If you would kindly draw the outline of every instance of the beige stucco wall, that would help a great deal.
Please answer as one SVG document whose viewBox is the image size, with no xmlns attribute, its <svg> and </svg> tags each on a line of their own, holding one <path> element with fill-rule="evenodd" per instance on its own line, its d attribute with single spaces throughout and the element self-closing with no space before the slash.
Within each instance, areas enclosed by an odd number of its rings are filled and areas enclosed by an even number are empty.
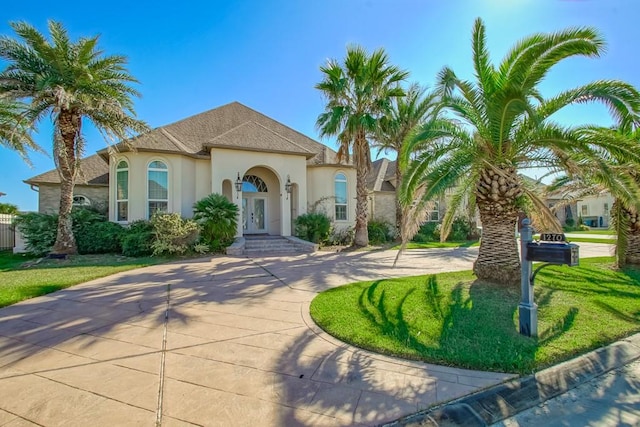
<svg viewBox="0 0 640 427">
<path fill-rule="evenodd" d="M 356 186 L 356 172 L 353 168 L 337 166 L 318 166 L 308 168 L 307 173 L 307 179 L 308 183 L 307 192 L 309 207 L 322 199 L 327 199 L 318 204 L 318 209 L 325 212 L 330 218 L 334 219 L 335 215 L 335 201 L 334 197 L 335 185 L 334 180 L 337 173 L 344 173 L 347 178 L 347 221 L 334 221 L 334 225 L 337 229 L 341 229 L 354 226 L 355 222 Z"/>
<path fill-rule="evenodd" d="M 239 173 L 240 178 L 248 173 L 256 175 L 264 180 L 269 190 L 267 205 L 267 221 L 269 234 L 291 236 L 291 219 L 292 203 L 295 203 L 294 210 L 306 213 L 307 193 L 301 190 L 296 197 L 287 197 L 284 187 L 288 177 L 293 185 L 303 189 L 307 187 L 306 160 L 304 156 L 287 154 L 243 151 L 218 148 L 211 148 L 211 180 L 212 192 L 222 193 L 222 183 L 226 180 L 235 182 Z M 232 201 L 241 207 L 242 194 L 236 192 L 235 186 L 232 186 Z M 237 236 L 243 235 L 241 219 L 238 223 Z"/>
<path fill-rule="evenodd" d="M 608 227 L 610 223 L 610 212 L 614 203 L 614 199 L 610 194 L 599 196 L 589 196 L 577 202 L 577 215 L 582 218 L 585 225 L 599 227 Z M 608 207 L 608 210 L 604 211 L 605 203 Z M 600 223 L 600 217 L 602 217 L 602 223 Z"/>
<path fill-rule="evenodd" d="M 39 204 L 38 209 L 40 213 L 58 213 L 60 204 L 60 188 L 59 184 L 40 184 L 38 187 L 38 193 Z M 102 210 L 107 209 L 109 191 L 107 186 L 96 186 L 76 185 L 74 188 L 74 196 L 82 195 L 86 197 L 91 201 L 92 205 Z"/>
<path fill-rule="evenodd" d="M 195 159 L 190 157 L 173 154 L 165 154 L 142 152 L 128 152 L 115 155 L 110 159 L 110 190 L 109 217 L 111 221 L 116 221 L 116 199 L 115 195 L 116 181 L 116 166 L 121 160 L 125 160 L 129 165 L 129 222 L 148 218 L 147 189 L 147 167 L 153 161 L 158 160 L 164 162 L 168 168 L 168 194 L 169 198 L 168 211 L 180 213 L 184 217 L 193 217 L 193 204 L 198 200 L 210 194 L 210 171 L 208 159 Z"/>
</svg>

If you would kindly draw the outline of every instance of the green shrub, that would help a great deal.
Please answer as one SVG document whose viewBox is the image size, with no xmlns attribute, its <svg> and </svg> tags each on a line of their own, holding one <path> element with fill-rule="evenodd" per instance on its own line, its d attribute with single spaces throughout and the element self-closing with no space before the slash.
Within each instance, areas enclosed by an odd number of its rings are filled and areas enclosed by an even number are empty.
<svg viewBox="0 0 640 427">
<path fill-rule="evenodd" d="M 154 228 L 150 221 L 144 220 L 139 220 L 131 223 L 129 225 L 124 231 L 121 240 L 122 251 L 123 255 L 130 257 L 138 257 L 151 255 L 153 252 L 152 244 L 155 239 Z"/>
<path fill-rule="evenodd" d="M 418 232 L 412 240 L 419 243 L 438 241 L 440 240 L 440 224 L 436 222 L 425 222 L 420 228 Z M 416 240 L 416 236 L 420 236 L 419 239 L 421 240 Z"/>
<path fill-rule="evenodd" d="M 26 244 L 26 251 L 37 256 L 42 256 L 47 254 L 51 251 L 56 239 L 57 231 L 58 215 L 54 214 L 48 214 L 31 212 L 29 213 L 18 214 L 13 223 L 16 228 L 22 235 Z"/>
<path fill-rule="evenodd" d="M 74 233 L 79 253 L 84 254 L 118 253 L 122 252 L 121 240 L 126 230 L 119 224 L 107 221 L 93 223 L 86 226 L 81 233 Z"/>
<path fill-rule="evenodd" d="M 121 253 L 121 240 L 124 233 L 124 229 L 121 225 L 109 221 L 106 215 L 92 208 L 84 207 L 74 207 L 71 214 L 73 225 L 73 231 L 79 254 L 86 254 L 115 253 Z"/>
<path fill-rule="evenodd" d="M 326 214 L 318 212 L 319 213 L 308 213 L 298 216 L 295 220 L 295 232 L 297 237 L 311 242 L 320 244 L 326 242 L 328 239 L 331 226 L 331 220 Z"/>
<path fill-rule="evenodd" d="M 332 225 L 327 242 L 328 245 L 345 246 L 351 246 L 353 243 L 355 235 L 355 231 L 353 227 L 341 228 L 337 229 Z"/>
<path fill-rule="evenodd" d="M 199 230 L 199 225 L 194 221 L 190 219 L 184 219 L 177 213 L 170 213 L 158 212 L 152 216 L 151 222 L 154 228 L 155 239 L 152 244 L 153 255 L 168 254 L 182 254 L 190 250 L 198 238 Z"/>
<path fill-rule="evenodd" d="M 19 213 L 19 211 L 18 206 L 14 205 L 15 204 L 4 203 L 0 203 L 0 214 L 6 214 L 15 215 Z"/>
<path fill-rule="evenodd" d="M 212 194 L 200 200 L 194 204 L 194 220 L 201 226 L 201 232 L 200 236 L 201 242 L 207 245 L 211 251 L 220 252 L 232 243 L 237 232 L 238 216 L 238 206 L 230 201 L 224 196 L 220 194 Z"/>
<path fill-rule="evenodd" d="M 391 227 L 388 223 L 384 221 L 374 220 L 370 220 L 367 227 L 369 243 L 373 245 L 383 244 L 393 240 L 393 235 L 391 232 Z"/>
<path fill-rule="evenodd" d="M 447 239 L 447 241 L 452 241 L 457 242 L 476 239 L 478 236 L 477 229 L 473 225 L 467 218 L 461 217 L 456 217 L 452 223 L 451 230 Z"/>
</svg>

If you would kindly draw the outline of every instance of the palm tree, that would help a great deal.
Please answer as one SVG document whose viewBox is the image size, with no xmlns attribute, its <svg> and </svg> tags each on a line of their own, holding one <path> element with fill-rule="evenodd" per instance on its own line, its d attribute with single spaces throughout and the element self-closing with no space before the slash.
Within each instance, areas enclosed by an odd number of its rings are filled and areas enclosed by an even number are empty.
<svg viewBox="0 0 640 427">
<path fill-rule="evenodd" d="M 399 154 L 402 150 L 405 141 L 416 127 L 425 122 L 427 118 L 437 114 L 437 94 L 433 92 L 425 93 L 427 89 L 414 82 L 406 91 L 406 96 L 393 98 L 392 107 L 388 114 L 380 119 L 380 128 L 373 146 L 381 151 L 392 151 Z M 403 213 L 403 207 L 400 203 L 399 193 L 402 183 L 403 169 L 401 161 L 396 161 L 395 178 L 396 200 L 396 226 L 399 236 L 402 235 Z"/>
<path fill-rule="evenodd" d="M 404 96 L 404 92 L 399 83 L 407 77 L 408 73 L 389 63 L 388 57 L 382 48 L 369 55 L 365 49 L 359 46 L 349 46 L 342 66 L 335 60 L 329 60 L 327 64 L 319 69 L 323 72 L 323 80 L 315 86 L 326 99 L 325 111 L 319 115 L 316 125 L 320 132 L 321 137 L 336 136 L 339 142 L 338 161 L 346 160 L 348 163 L 352 154 L 356 172 L 356 218 L 354 246 L 368 246 L 368 197 L 366 185 L 366 177 L 371 164 L 370 142 L 378 132 L 380 118 L 390 111 L 392 98 Z"/>
<path fill-rule="evenodd" d="M 54 254 L 72 254 L 77 252 L 70 216 L 75 181 L 79 171 L 78 163 L 84 151 L 85 143 L 82 132 L 83 120 L 87 119 L 100 131 L 108 142 L 128 138 L 136 132 L 147 131 L 147 124 L 135 118 L 132 96 L 140 96 L 129 84 L 137 82 L 126 69 L 126 58 L 118 55 L 106 56 L 98 47 L 98 36 L 71 41 L 61 22 L 49 21 L 48 25 L 50 40 L 29 24 L 21 22 L 10 23 L 19 38 L 15 39 L 5 36 L 0 38 L 0 57 L 8 62 L 8 66 L 0 74 L 0 95 L 27 102 L 24 114 L 27 125 L 35 127 L 44 117 L 51 116 L 54 125 L 53 146 L 54 159 L 61 179 L 61 193 L 57 237 L 53 249 Z"/>
<path fill-rule="evenodd" d="M 466 200 L 477 205 L 483 229 L 479 254 L 473 269 L 479 279 L 505 284 L 518 283 L 520 276 L 520 265 L 515 236 L 515 228 L 518 216 L 525 206 L 535 210 L 546 223 L 541 225 L 556 231 L 559 227 L 556 219 L 536 194 L 523 186 L 518 171 L 524 168 L 539 167 L 576 172 L 581 166 L 571 159 L 579 154 L 581 158 L 603 170 L 611 170 L 608 160 L 610 152 L 636 163 L 639 155 L 633 146 L 616 141 L 599 139 L 592 133 L 562 126 L 551 120 L 553 114 L 565 106 L 576 103 L 601 102 L 608 106 L 615 120 L 638 119 L 640 97 L 637 90 L 624 82 L 610 80 L 593 82 L 546 99 L 541 96 L 538 86 L 553 66 L 568 57 L 579 56 L 596 57 L 604 49 L 604 42 L 596 31 L 590 28 L 574 28 L 551 34 L 535 34 L 517 42 L 497 67 L 491 64 L 486 46 L 485 27 L 481 19 L 476 19 L 472 39 L 476 80 L 472 82 L 460 79 L 450 68 L 444 68 L 438 76 L 443 105 L 452 116 L 433 120 L 424 125 L 414 141 L 406 146 L 404 157 L 413 150 L 413 145 L 435 140 L 433 150 L 421 153 L 408 169 L 402 194 L 410 194 L 418 186 L 424 186 L 424 198 L 432 198 L 451 187 L 455 188 L 443 225 L 444 236 L 457 206 Z"/>
<path fill-rule="evenodd" d="M 23 114 L 25 110 L 25 106 L 18 102 L 0 97 L 0 145 L 17 152 L 27 164 L 32 165 L 28 156 L 28 150 L 39 151 L 43 151 L 34 141 L 31 136 L 31 129 L 28 125 Z"/>
</svg>

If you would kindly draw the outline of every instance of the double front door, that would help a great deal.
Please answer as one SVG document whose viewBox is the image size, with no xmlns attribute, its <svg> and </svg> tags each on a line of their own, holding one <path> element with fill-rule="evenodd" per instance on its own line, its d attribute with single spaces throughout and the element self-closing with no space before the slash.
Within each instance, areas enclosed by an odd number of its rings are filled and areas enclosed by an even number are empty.
<svg viewBox="0 0 640 427">
<path fill-rule="evenodd" d="M 266 206 L 267 198 L 258 196 L 244 196 L 242 202 L 243 234 L 252 234 L 267 233 L 267 211 Z"/>
</svg>

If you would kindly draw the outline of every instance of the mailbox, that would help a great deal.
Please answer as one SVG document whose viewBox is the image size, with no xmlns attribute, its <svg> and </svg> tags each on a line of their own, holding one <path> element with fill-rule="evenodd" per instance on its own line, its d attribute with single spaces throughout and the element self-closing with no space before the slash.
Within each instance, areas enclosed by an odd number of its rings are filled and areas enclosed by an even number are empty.
<svg viewBox="0 0 640 427">
<path fill-rule="evenodd" d="M 544 242 L 531 242 L 527 243 L 527 250 L 526 261 L 536 261 L 557 264 L 565 264 L 569 266 L 575 266 L 579 265 L 579 246 L 574 244 L 566 243 Z"/>
</svg>

